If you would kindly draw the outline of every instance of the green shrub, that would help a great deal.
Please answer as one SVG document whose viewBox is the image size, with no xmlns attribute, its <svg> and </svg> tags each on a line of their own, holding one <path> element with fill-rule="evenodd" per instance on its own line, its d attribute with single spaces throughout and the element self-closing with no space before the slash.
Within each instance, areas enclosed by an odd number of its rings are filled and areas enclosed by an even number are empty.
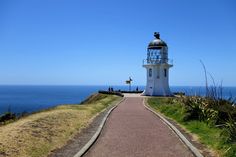
<svg viewBox="0 0 236 157">
<path fill-rule="evenodd" d="M 3 124 L 8 121 L 14 120 L 18 117 L 15 116 L 17 115 L 10 112 L 5 113 L 4 115 L 0 116 L 0 123 L 4 123 Z"/>
<path fill-rule="evenodd" d="M 226 137 L 227 141 L 236 141 L 236 109 L 233 104 L 235 104 L 231 101 L 229 100 L 219 99 L 215 98 L 217 97 L 205 97 L 189 96 L 185 97 L 181 97 L 181 99 L 177 99 L 182 105 L 184 109 L 185 113 L 184 114 L 183 121 L 187 122 L 188 121 L 193 120 L 197 120 L 206 122 L 209 126 L 222 128 L 224 131 L 222 135 Z"/>
</svg>

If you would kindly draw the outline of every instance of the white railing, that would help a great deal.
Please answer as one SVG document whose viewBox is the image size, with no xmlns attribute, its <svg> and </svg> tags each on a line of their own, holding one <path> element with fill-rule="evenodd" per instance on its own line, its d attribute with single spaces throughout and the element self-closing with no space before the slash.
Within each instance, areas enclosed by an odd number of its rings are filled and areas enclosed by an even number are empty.
<svg viewBox="0 0 236 157">
<path fill-rule="evenodd" d="M 173 59 L 144 59 L 143 61 L 143 65 L 147 65 L 158 64 L 166 64 L 164 63 L 171 65 L 173 65 Z"/>
</svg>

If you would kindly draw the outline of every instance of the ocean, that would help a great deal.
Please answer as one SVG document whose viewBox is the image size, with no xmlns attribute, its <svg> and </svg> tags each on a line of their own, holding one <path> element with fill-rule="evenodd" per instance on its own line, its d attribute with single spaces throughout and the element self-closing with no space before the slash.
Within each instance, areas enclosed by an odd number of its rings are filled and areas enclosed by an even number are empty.
<svg viewBox="0 0 236 157">
<path fill-rule="evenodd" d="M 100 90 L 107 90 L 109 86 L 9 86 L 5 86 L 1 85 L 0 88 L 0 115 L 8 111 L 15 113 L 20 113 L 25 112 L 30 113 L 34 112 L 53 107 L 58 105 L 67 104 L 78 104 L 85 99 L 90 95 Z M 192 87 L 188 86 L 170 86 L 172 92 L 184 92 L 188 95 L 205 95 L 205 87 L 196 86 Z M 236 98 L 236 87 L 223 87 L 223 97 L 225 98 L 232 97 Z M 118 90 L 119 89 L 124 90 L 128 90 L 128 86 L 113 86 L 114 90 Z M 143 90 L 145 86 L 139 86 L 139 90 Z M 133 90 L 135 90 L 137 86 L 132 86 Z"/>
</svg>

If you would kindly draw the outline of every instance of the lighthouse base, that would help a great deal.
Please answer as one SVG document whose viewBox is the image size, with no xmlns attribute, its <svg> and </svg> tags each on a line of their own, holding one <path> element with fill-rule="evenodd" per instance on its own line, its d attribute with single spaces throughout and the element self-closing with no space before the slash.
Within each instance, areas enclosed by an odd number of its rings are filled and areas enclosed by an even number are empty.
<svg viewBox="0 0 236 157">
<path fill-rule="evenodd" d="M 157 96 L 166 97 L 170 97 L 174 95 L 170 92 L 170 90 L 164 91 L 166 90 L 159 91 L 161 90 L 157 91 L 159 90 L 154 91 L 151 89 L 147 89 L 146 87 L 146 89 L 142 94 L 142 95 L 147 96 Z"/>
</svg>

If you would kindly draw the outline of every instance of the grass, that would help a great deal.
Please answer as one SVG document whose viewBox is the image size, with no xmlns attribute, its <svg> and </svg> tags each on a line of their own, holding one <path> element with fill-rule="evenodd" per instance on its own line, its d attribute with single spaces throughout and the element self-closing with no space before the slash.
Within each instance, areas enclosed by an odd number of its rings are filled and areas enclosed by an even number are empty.
<svg viewBox="0 0 236 157">
<path fill-rule="evenodd" d="M 185 116 L 185 110 L 183 106 L 177 101 L 173 103 L 169 102 L 171 98 L 149 98 L 148 101 L 149 106 L 173 120 L 177 122 L 183 128 L 192 134 L 203 144 L 207 147 L 213 149 L 216 155 L 218 156 L 231 157 L 235 157 L 236 151 L 236 143 L 232 142 L 233 143 L 228 143 L 222 135 L 223 132 L 222 129 L 208 125 L 206 122 L 197 120 L 193 120 L 185 121 L 183 120 Z"/>
<path fill-rule="evenodd" d="M 20 119 L 16 121 L 6 125 L 0 126 L 0 156 L 21 157 L 29 156 L 33 157 L 46 156 L 52 151 L 57 148 L 59 148 L 66 144 L 67 141 L 72 138 L 83 128 L 87 126 L 96 115 L 114 102 L 120 100 L 121 98 L 117 96 L 100 94 L 96 94 L 89 98 L 80 105 L 64 105 L 53 108 L 48 110 L 42 111 Z"/>
</svg>

